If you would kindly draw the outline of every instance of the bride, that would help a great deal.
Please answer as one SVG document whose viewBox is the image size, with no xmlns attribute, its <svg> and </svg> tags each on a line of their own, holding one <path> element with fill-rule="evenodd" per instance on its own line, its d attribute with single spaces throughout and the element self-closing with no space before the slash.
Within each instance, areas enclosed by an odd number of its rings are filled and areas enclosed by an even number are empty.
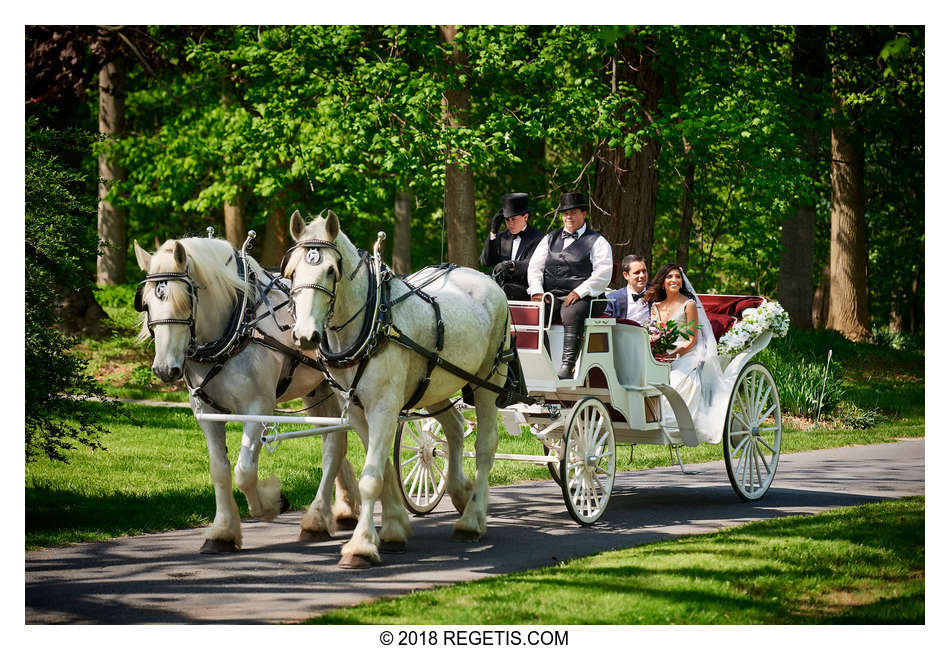
<svg viewBox="0 0 950 650">
<path fill-rule="evenodd" d="M 700 441 L 718 443 L 721 439 L 724 419 L 731 387 L 723 376 L 719 364 L 716 343 L 709 319 L 681 267 L 675 264 L 666 264 L 656 273 L 643 299 L 651 305 L 651 320 L 657 325 L 671 321 L 675 323 L 680 331 L 689 335 L 677 338 L 675 348 L 670 354 L 676 358 L 671 363 L 670 384 L 682 397 L 690 412 Z M 669 404 L 664 404 L 662 425 L 668 429 L 678 429 L 677 424 Z"/>
</svg>

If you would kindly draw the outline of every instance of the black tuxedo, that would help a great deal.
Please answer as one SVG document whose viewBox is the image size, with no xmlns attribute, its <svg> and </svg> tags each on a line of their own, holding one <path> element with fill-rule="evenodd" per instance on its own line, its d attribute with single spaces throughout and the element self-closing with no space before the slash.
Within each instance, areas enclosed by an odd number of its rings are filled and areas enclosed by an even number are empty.
<svg viewBox="0 0 950 650">
<path fill-rule="evenodd" d="M 532 255 L 538 243 L 544 235 L 541 231 L 528 224 L 519 234 L 521 241 L 514 262 L 515 266 L 509 275 L 503 286 L 509 299 L 528 300 L 527 291 L 527 270 Z M 508 230 L 501 230 L 493 241 L 489 235 L 485 242 L 479 262 L 490 269 L 500 262 L 510 260 L 514 237 Z"/>
</svg>

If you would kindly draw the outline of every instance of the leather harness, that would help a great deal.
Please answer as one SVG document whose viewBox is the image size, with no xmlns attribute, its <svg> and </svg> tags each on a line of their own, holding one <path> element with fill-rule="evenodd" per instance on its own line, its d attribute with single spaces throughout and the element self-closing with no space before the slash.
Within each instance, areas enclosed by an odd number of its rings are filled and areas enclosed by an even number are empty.
<svg viewBox="0 0 950 650">
<path fill-rule="evenodd" d="M 319 348 L 319 356 L 327 368 L 324 372 L 330 385 L 361 406 L 356 390 L 369 360 L 386 341 L 392 341 L 424 357 L 427 361 L 427 369 L 412 395 L 402 407 L 403 414 L 416 405 L 429 387 L 432 373 L 437 367 L 457 376 L 472 385 L 491 390 L 499 395 L 495 403 L 502 407 L 515 402 L 533 403 L 534 399 L 526 395 L 525 383 L 517 357 L 517 348 L 504 349 L 504 337 L 500 342 L 493 366 L 487 377 L 481 378 L 451 363 L 439 355 L 443 348 L 445 327 L 438 302 L 435 297 L 423 291 L 424 287 L 445 276 L 458 267 L 452 263 L 426 268 L 438 271 L 418 286 L 412 284 L 406 276 L 394 274 L 381 260 L 370 261 L 370 254 L 359 250 L 361 261 L 348 277 L 352 279 L 360 268 L 365 267 L 369 276 L 367 296 L 363 306 L 341 326 L 328 326 L 335 304 L 336 283 L 331 289 L 315 284 L 294 285 L 290 293 L 309 288 L 324 292 L 331 297 L 331 305 L 324 322 L 327 329 L 340 330 L 362 312 L 363 319 L 359 335 L 346 350 L 331 351 L 324 336 Z M 435 327 L 435 351 L 425 348 L 401 331 L 393 322 L 392 308 L 412 296 L 417 296 L 433 308 Z M 286 266 L 290 253 L 297 248 L 334 250 L 339 257 L 337 268 L 342 276 L 342 255 L 334 243 L 321 240 L 304 240 L 297 243 L 286 253 L 282 267 Z M 351 386 L 347 390 L 329 375 L 329 368 L 358 367 Z M 503 388 L 487 382 L 496 373 L 499 363 L 508 363 L 510 369 Z M 401 282 L 410 290 L 395 299 L 391 299 L 391 283 L 394 279 Z"/>
</svg>

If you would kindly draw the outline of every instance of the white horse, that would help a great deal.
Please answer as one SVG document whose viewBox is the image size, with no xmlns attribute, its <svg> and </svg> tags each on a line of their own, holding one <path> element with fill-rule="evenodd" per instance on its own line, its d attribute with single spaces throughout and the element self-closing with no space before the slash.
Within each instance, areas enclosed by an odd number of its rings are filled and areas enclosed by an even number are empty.
<svg viewBox="0 0 950 650">
<path fill-rule="evenodd" d="M 388 339 L 365 357 L 365 362 L 347 367 L 331 363 L 334 353 L 359 348 L 367 326 L 379 318 L 369 297 L 376 294 L 375 279 L 370 277 L 369 265 L 342 231 L 336 214 L 316 218 L 308 226 L 296 211 L 291 218 L 290 231 L 297 244 L 285 256 L 284 275 L 291 278 L 296 317 L 293 335 L 299 347 L 314 348 L 322 343 L 321 354 L 333 379 L 356 399 L 349 411 L 351 424 L 366 445 L 366 460 L 359 484 L 362 503 L 359 520 L 351 539 L 342 547 L 340 567 L 357 568 L 379 563 L 380 538 L 383 551 L 403 549 L 411 532 L 390 457 L 399 415 L 416 394 L 421 381 L 431 370 L 431 381 L 413 407 L 429 409 L 441 423 L 448 442 L 447 490 L 462 516 L 454 524 L 453 539 L 477 540 L 486 533 L 489 476 L 498 442 L 496 392 L 473 385 L 477 418 L 476 473 L 474 485 L 462 471 L 463 421 L 448 399 L 470 382 L 431 364 L 420 354 Z M 437 300 L 444 326 L 444 346 L 438 354 L 443 359 L 497 387 L 504 384 L 508 365 L 498 361 L 499 350 L 509 348 L 507 299 L 501 289 L 487 276 L 469 268 L 457 268 L 447 273 L 433 266 L 414 274 L 409 280 L 418 286 L 427 283 L 423 290 Z M 402 280 L 391 279 L 388 286 L 394 306 L 390 312 L 384 305 L 378 314 L 391 313 L 392 324 L 407 338 L 434 352 L 438 348 L 434 307 L 416 293 L 400 301 L 410 290 Z M 382 530 L 377 534 L 372 517 L 376 500 L 382 500 Z"/>
<path fill-rule="evenodd" d="M 283 401 L 303 397 L 308 414 L 338 417 L 341 407 L 319 371 L 301 362 L 291 340 L 288 295 L 269 283 L 260 265 L 248 256 L 249 272 L 263 283 L 246 285 L 241 263 L 233 247 L 225 240 L 206 238 L 168 240 L 152 255 L 134 243 L 136 259 L 147 276 L 136 296 L 136 308 L 144 312 L 140 339 L 154 338 L 155 354 L 152 369 L 159 378 L 168 383 L 184 376 L 191 392 L 192 411 L 216 412 L 225 409 L 233 413 L 271 415 L 279 398 Z M 300 540 L 326 539 L 335 532 L 337 520 L 355 519 L 358 514 L 355 476 L 349 462 L 345 460 L 346 432 L 324 436 L 322 464 L 323 474 L 317 494 L 301 521 Z M 225 422 L 199 421 L 207 442 L 216 502 L 215 520 L 206 533 L 202 553 L 234 552 L 243 545 L 239 515 L 232 488 L 231 469 L 226 450 Z M 245 423 L 233 481 L 246 496 L 251 517 L 270 520 L 288 506 L 277 476 L 258 481 L 258 462 L 263 424 Z M 259 322 L 253 336 L 278 341 L 278 351 L 255 340 L 242 347 L 239 341 L 211 362 L 206 360 L 228 344 L 244 293 Z M 335 477 L 338 501 L 330 508 Z"/>
</svg>

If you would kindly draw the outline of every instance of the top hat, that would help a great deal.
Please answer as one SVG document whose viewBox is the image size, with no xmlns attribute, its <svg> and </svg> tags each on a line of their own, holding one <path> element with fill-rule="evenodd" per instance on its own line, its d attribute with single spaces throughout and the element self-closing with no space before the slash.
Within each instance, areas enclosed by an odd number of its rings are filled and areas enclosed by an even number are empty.
<svg viewBox="0 0 950 650">
<path fill-rule="evenodd" d="M 511 193 L 502 196 L 502 206 L 504 217 L 507 218 L 524 214 L 530 211 L 528 198 L 528 194 L 524 193 Z"/>
<path fill-rule="evenodd" d="M 589 206 L 587 198 L 583 193 L 573 193 L 563 193 L 560 197 L 560 203 L 557 209 L 557 212 L 562 212 L 573 209 L 583 209 L 585 212 L 589 210 Z"/>
</svg>

